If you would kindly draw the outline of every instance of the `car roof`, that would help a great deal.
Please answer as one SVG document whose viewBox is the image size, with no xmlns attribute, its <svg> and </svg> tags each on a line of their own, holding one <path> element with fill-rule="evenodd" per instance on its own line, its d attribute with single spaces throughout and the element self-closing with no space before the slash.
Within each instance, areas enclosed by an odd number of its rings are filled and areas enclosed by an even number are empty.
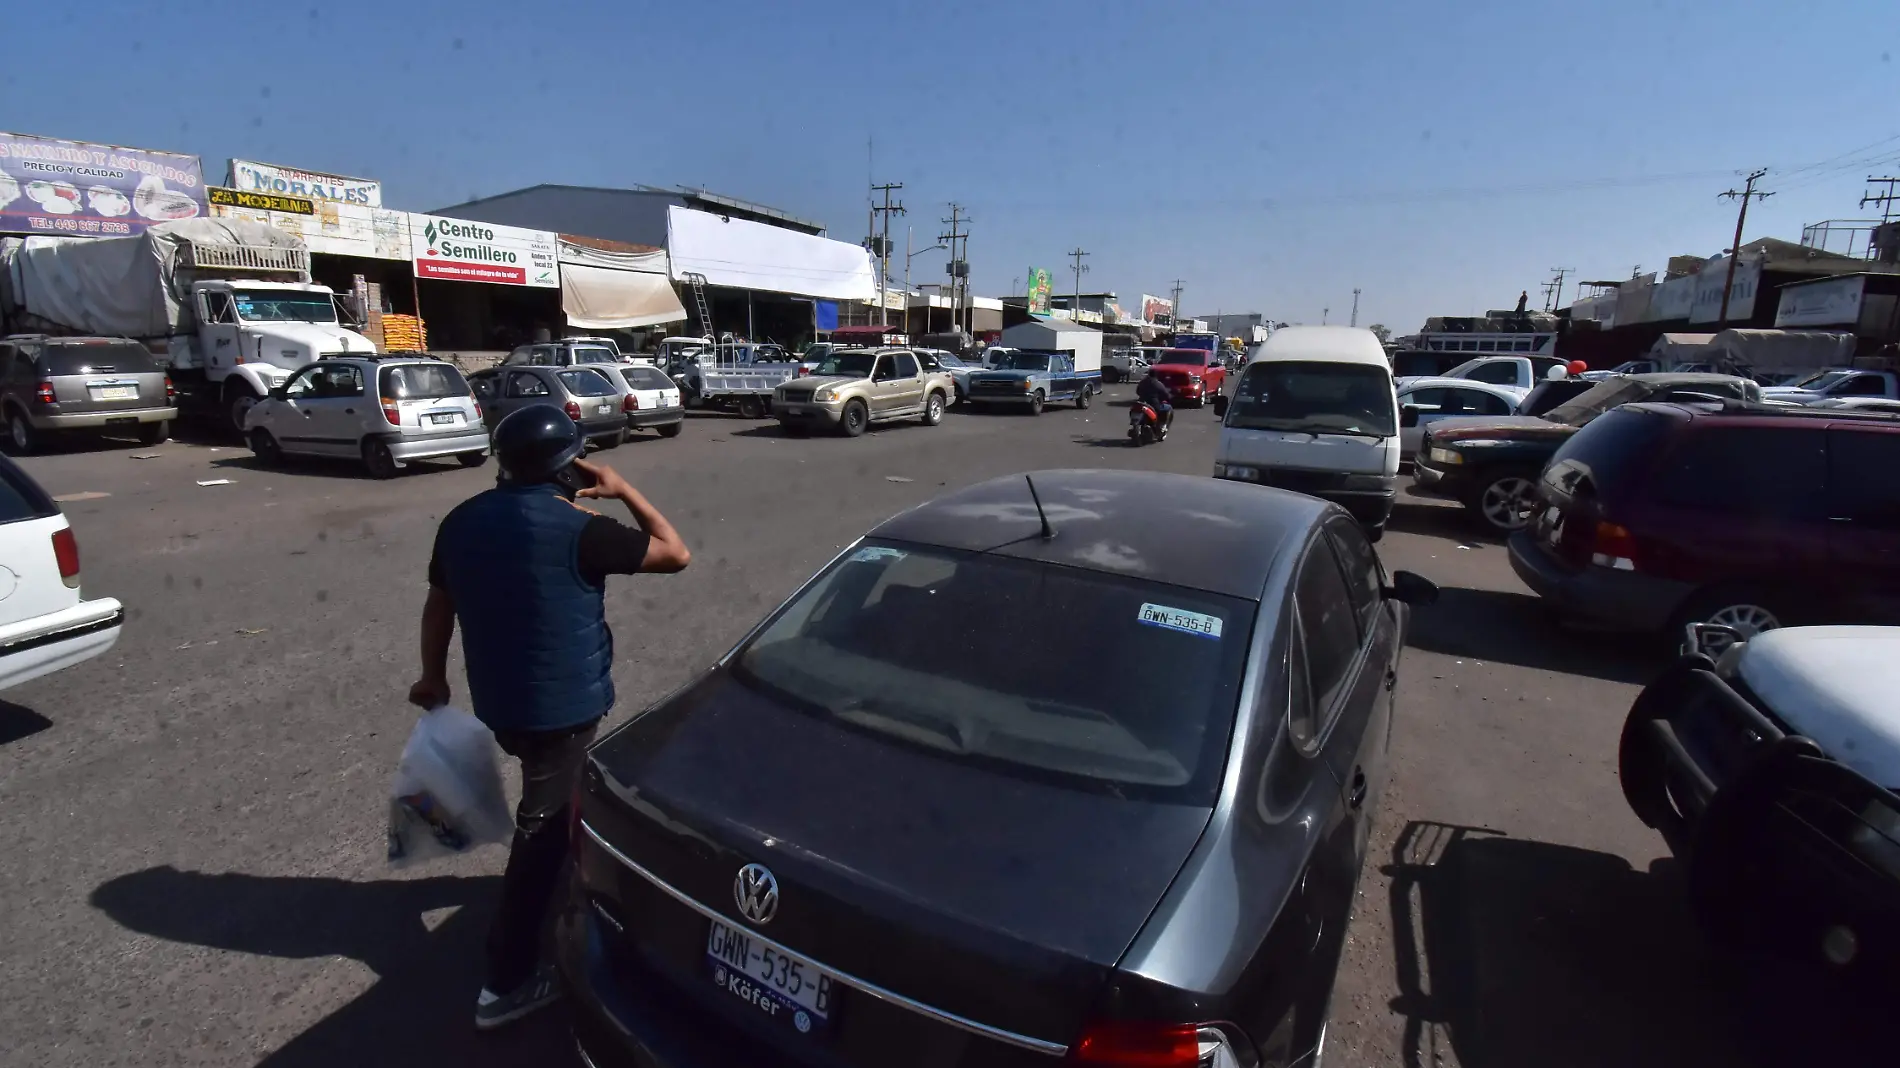
<svg viewBox="0 0 1900 1068">
<path fill-rule="evenodd" d="M 1519 387 L 1510 387 L 1463 378 L 1436 376 L 1407 377 L 1399 388 L 1401 392 L 1414 391 L 1421 388 L 1449 387 L 1454 388 L 1469 388 L 1487 392 L 1516 402 L 1521 399 L 1522 391 Z"/>
<path fill-rule="evenodd" d="M 1900 785 L 1900 707 L 1891 698 L 1900 681 L 1900 627 L 1856 626 L 1820 626 L 1775 629 L 1750 637 L 1740 656 L 1737 672 L 1757 698 L 1798 733 L 1814 739 L 1829 756 L 1889 789 Z"/>
<path fill-rule="evenodd" d="M 1253 362 L 1272 360 L 1289 360 L 1367 364 L 1389 370 L 1391 365 L 1381 344 L 1370 330 L 1344 326 L 1290 326 L 1274 332 L 1255 354 Z"/>
<path fill-rule="evenodd" d="M 1628 404 L 1625 408 L 1646 410 L 1666 415 L 1688 423 L 1791 427 L 1804 425 L 1825 428 L 1829 426 L 1874 429 L 1900 429 L 1900 415 L 1879 410 L 1846 408 L 1819 408 L 1753 403 L 1730 399 L 1720 403 L 1696 401 L 1651 401 Z"/>
<path fill-rule="evenodd" d="M 871 531 L 868 537 L 979 552 L 1132 577 L 1257 600 L 1278 556 L 1335 507 L 1315 498 L 1278 489 L 1204 477 L 1150 472 L 1071 469 L 1039 471 L 995 478 L 943 496 L 893 517 Z M 1056 536 L 1044 539 L 1028 479 L 1032 480 Z"/>
</svg>

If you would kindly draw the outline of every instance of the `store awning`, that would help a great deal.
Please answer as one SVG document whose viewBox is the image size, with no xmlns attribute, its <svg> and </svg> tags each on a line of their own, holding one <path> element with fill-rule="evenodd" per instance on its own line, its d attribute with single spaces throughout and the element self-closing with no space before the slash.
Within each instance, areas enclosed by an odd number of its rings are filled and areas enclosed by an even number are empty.
<svg viewBox="0 0 1900 1068">
<path fill-rule="evenodd" d="M 563 309 L 570 327 L 593 330 L 628 329 L 687 320 L 687 315 L 668 277 L 664 274 L 609 269 L 573 263 L 563 263 L 561 271 Z"/>
<path fill-rule="evenodd" d="M 903 330 L 900 325 L 852 325 L 838 328 L 830 333 L 833 341 L 872 340 L 880 339 L 890 334 L 899 333 Z"/>
<path fill-rule="evenodd" d="M 874 298 L 878 288 L 868 252 L 860 246 L 752 221 L 674 206 L 668 208 L 668 250 L 673 278 L 684 281 L 690 273 L 700 275 L 710 285 L 833 300 L 866 300 Z"/>
</svg>

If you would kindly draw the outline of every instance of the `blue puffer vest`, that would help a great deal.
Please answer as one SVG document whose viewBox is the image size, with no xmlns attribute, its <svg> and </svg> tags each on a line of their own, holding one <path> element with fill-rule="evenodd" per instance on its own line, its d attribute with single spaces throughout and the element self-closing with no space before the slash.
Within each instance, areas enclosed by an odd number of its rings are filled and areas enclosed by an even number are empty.
<svg viewBox="0 0 1900 1068">
<path fill-rule="evenodd" d="M 578 567 L 580 533 L 592 516 L 569 503 L 550 485 L 493 488 L 455 508 L 444 522 L 437 552 L 460 623 L 473 714 L 494 731 L 543 731 L 573 727 L 603 716 L 614 703 L 612 638 L 604 617 L 604 590 L 585 581 Z"/>
</svg>

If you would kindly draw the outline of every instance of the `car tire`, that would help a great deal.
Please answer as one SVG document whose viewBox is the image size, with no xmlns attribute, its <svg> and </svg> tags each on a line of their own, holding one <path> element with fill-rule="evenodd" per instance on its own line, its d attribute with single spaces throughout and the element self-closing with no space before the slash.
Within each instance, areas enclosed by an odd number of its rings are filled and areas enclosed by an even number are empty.
<svg viewBox="0 0 1900 1068">
<path fill-rule="evenodd" d="M 944 395 L 939 391 L 933 390 L 928 395 L 922 419 L 923 426 L 938 426 L 943 420 L 945 408 Z"/>
<path fill-rule="evenodd" d="M 46 435 L 33 426 L 28 418 L 19 409 L 9 409 L 7 417 L 8 443 L 12 452 L 17 455 L 25 455 L 35 453 L 44 448 L 46 443 Z"/>
<path fill-rule="evenodd" d="M 1745 639 L 1763 631 L 1790 625 L 1782 596 L 1746 586 L 1728 586 L 1708 589 L 1692 595 L 1676 613 L 1665 631 L 1665 637 L 1672 642 L 1679 641 L 1690 623 L 1716 623 L 1736 628 Z M 1718 656 L 1722 648 L 1709 649 L 1710 656 Z"/>
<path fill-rule="evenodd" d="M 244 422 L 246 413 L 259 402 L 260 398 L 248 385 L 234 384 L 227 389 L 225 395 L 225 409 L 230 426 L 241 438 L 246 432 Z"/>
<path fill-rule="evenodd" d="M 154 446 L 166 443 L 171 438 L 171 425 L 169 420 L 141 424 L 138 430 L 137 439 L 142 445 Z"/>
<path fill-rule="evenodd" d="M 1041 390 L 1037 390 L 1032 393 L 1028 406 L 1028 411 L 1030 415 L 1035 416 L 1040 415 L 1043 410 L 1045 403 L 1045 393 Z"/>
<path fill-rule="evenodd" d="M 764 413 L 764 405 L 759 398 L 752 396 L 743 396 L 737 402 L 737 411 L 740 417 L 747 419 L 760 419 Z"/>
<path fill-rule="evenodd" d="M 457 460 L 464 468 L 480 468 L 487 462 L 488 454 L 485 450 L 477 452 L 466 452 L 457 454 Z"/>
<path fill-rule="evenodd" d="M 267 467 L 280 466 L 284 461 L 285 455 L 280 445 L 268 430 L 260 427 L 252 430 L 249 436 L 249 446 L 259 462 Z"/>
<path fill-rule="evenodd" d="M 1091 387 L 1085 384 L 1076 398 L 1075 405 L 1077 409 L 1084 410 L 1088 409 L 1091 404 L 1093 391 Z"/>
<path fill-rule="evenodd" d="M 1104 381 L 1110 384 L 1119 384 L 1123 379 L 1123 373 L 1116 368 L 1110 367 L 1104 370 Z"/>
<path fill-rule="evenodd" d="M 854 438 L 862 435 L 868 424 L 868 409 L 863 401 L 854 399 L 845 404 L 840 418 L 839 431 L 843 436 Z"/>
<path fill-rule="evenodd" d="M 1377 543 L 1381 541 L 1384 535 L 1386 529 L 1385 524 L 1382 523 L 1376 526 L 1365 527 L 1364 531 L 1367 541 L 1371 543 Z"/>
<path fill-rule="evenodd" d="M 361 448 L 363 462 L 371 477 L 380 480 L 392 479 L 399 473 L 399 469 L 388 445 L 384 442 L 372 439 L 364 442 Z"/>
<path fill-rule="evenodd" d="M 662 425 L 656 428 L 660 436 L 667 438 L 679 437 L 683 429 L 683 421 L 673 423 Z"/>
<path fill-rule="evenodd" d="M 1529 525 L 1529 513 L 1534 505 L 1537 473 L 1528 469 L 1505 469 L 1484 476 L 1465 505 L 1490 533 L 1507 536 Z"/>
</svg>

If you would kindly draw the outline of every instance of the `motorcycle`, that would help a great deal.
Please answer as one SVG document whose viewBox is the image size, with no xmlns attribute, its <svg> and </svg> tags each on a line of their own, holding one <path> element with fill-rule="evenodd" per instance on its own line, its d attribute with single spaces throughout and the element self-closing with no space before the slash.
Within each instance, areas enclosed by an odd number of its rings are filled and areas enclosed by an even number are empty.
<svg viewBox="0 0 1900 1068">
<path fill-rule="evenodd" d="M 1137 400 L 1130 408 L 1130 426 L 1128 434 L 1132 447 L 1139 447 L 1152 442 L 1164 441 L 1168 430 L 1161 422 L 1158 413 L 1147 403 Z"/>
</svg>

